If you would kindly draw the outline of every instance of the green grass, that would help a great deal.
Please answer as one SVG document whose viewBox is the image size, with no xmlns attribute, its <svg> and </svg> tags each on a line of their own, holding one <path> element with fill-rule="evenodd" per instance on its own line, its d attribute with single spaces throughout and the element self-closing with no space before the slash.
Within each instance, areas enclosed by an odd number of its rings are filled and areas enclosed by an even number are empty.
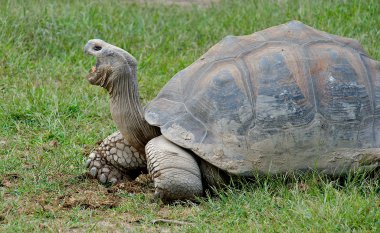
<svg viewBox="0 0 380 233">
<path fill-rule="evenodd" d="M 309 25 L 328 32 L 357 39 L 374 59 L 380 60 L 380 2 L 376 0 L 324 1 L 268 0 L 246 1 L 222 1 L 207 8 L 152 4 L 148 5 L 121 0 L 112 2 L 100 1 L 2 1 L 0 7 L 0 232 L 83 231 L 121 231 L 221 232 L 347 232 L 354 231 L 373 232 L 380 231 L 379 179 L 357 176 L 349 179 L 339 186 L 336 181 L 314 176 L 298 177 L 284 180 L 280 177 L 263 179 L 239 189 L 231 188 L 218 192 L 216 196 L 200 200 L 200 204 L 162 205 L 150 202 L 151 194 L 131 194 L 125 189 L 108 189 L 89 179 L 83 179 L 85 156 L 98 140 L 102 139 L 115 130 L 108 107 L 108 95 L 100 88 L 89 85 L 85 77 L 95 59 L 83 55 L 83 47 L 89 38 L 100 38 L 126 49 L 136 57 L 139 63 L 139 85 L 143 101 L 148 102 L 175 73 L 189 65 L 223 37 L 230 34 L 239 35 L 247 34 L 294 19 L 300 20 Z M 153 220 L 161 218 L 191 222 L 195 225 L 161 224 L 152 224 Z"/>
</svg>

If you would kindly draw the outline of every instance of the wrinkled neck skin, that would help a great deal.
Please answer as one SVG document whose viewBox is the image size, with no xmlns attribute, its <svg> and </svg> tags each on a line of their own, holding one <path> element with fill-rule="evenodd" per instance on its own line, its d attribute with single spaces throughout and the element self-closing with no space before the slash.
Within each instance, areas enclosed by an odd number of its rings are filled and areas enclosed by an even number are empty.
<svg viewBox="0 0 380 233">
<path fill-rule="evenodd" d="M 112 117 L 117 126 L 117 127 L 130 144 L 142 153 L 145 153 L 145 146 L 149 140 L 160 135 L 159 128 L 150 125 L 145 121 L 143 109 L 140 102 L 136 74 L 136 70 L 135 66 L 132 71 L 126 66 L 116 68 L 111 75 L 110 80 L 115 80 L 111 83 L 108 82 L 105 87 L 108 91 L 110 95 L 110 108 Z"/>
</svg>

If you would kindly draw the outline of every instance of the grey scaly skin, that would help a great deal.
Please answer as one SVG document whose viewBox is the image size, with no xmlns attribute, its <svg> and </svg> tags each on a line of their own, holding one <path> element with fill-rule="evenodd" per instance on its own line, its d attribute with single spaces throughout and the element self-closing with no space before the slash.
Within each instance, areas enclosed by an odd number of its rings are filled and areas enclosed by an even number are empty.
<svg viewBox="0 0 380 233">
<path fill-rule="evenodd" d="M 97 179 L 104 184 L 109 183 L 113 184 L 123 179 L 133 179 L 142 172 L 146 173 L 146 159 L 145 154 L 139 152 L 123 137 L 119 131 L 116 131 L 102 141 L 98 147 L 90 153 L 88 160 L 86 162 L 86 167 L 89 168 L 90 175 Z"/>
<path fill-rule="evenodd" d="M 88 76 L 88 80 L 91 84 L 100 86 L 104 88 L 109 92 L 110 98 L 110 108 L 112 117 L 119 130 L 105 139 L 98 148 L 91 153 L 86 163 L 91 175 L 98 179 L 101 183 L 105 183 L 109 182 L 114 183 L 126 177 L 132 177 L 141 172 L 146 172 L 145 146 L 148 141 L 160 134 L 158 128 L 148 125 L 143 117 L 143 112 L 137 90 L 137 81 L 135 77 L 137 67 L 136 60 L 130 55 L 123 50 L 97 39 L 89 41 L 85 47 L 85 53 L 97 57 L 97 62 Z"/>
<path fill-rule="evenodd" d="M 146 150 L 149 175 L 151 174 L 154 182 L 155 192 L 155 198 L 165 201 L 178 200 L 193 200 L 194 198 L 203 194 L 203 188 L 201 171 L 195 158 L 191 153 L 176 145 L 169 141 L 164 136 L 158 136 L 147 143 Z"/>
<path fill-rule="evenodd" d="M 109 182 L 114 183 L 127 176 L 133 171 L 145 168 L 147 164 L 155 186 L 155 196 L 163 200 L 190 199 L 203 194 L 203 187 L 200 169 L 194 155 L 164 138 L 157 127 L 149 125 L 144 118 L 144 112 L 139 98 L 136 73 L 137 65 L 135 58 L 127 52 L 101 40 L 95 39 L 89 41 L 85 47 L 85 52 L 97 58 L 96 65 L 89 74 L 88 79 L 91 84 L 101 86 L 109 92 L 111 114 L 114 121 L 121 134 L 110 135 L 90 156 L 87 163 L 91 174 L 103 183 Z M 126 161 L 139 161 L 135 164 Z M 146 151 L 148 161 L 144 160 Z"/>
</svg>

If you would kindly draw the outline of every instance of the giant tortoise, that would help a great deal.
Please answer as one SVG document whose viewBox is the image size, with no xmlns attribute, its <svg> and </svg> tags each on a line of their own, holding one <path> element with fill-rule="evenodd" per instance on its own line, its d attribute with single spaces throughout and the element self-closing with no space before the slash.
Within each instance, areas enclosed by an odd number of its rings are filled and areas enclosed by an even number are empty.
<svg viewBox="0 0 380 233">
<path fill-rule="evenodd" d="M 87 162 L 91 174 L 103 183 L 114 183 L 126 176 L 138 173 L 147 168 L 153 179 L 156 196 L 164 200 L 189 199 L 202 195 L 205 185 L 216 185 L 226 180 L 225 175 L 248 177 L 258 174 L 274 174 L 299 171 L 315 171 L 327 174 L 343 174 L 358 168 L 373 168 L 379 166 L 380 156 L 380 63 L 370 58 L 357 41 L 319 31 L 296 20 L 245 36 L 227 36 L 187 68 L 179 72 L 165 85 L 156 98 L 143 108 L 140 103 L 136 76 L 137 66 L 136 59 L 124 50 L 98 39 L 90 40 L 85 47 L 85 52 L 96 57 L 97 61 L 88 77 L 90 83 L 101 86 L 109 91 L 111 113 L 119 131 L 106 138 L 90 156 Z"/>
</svg>

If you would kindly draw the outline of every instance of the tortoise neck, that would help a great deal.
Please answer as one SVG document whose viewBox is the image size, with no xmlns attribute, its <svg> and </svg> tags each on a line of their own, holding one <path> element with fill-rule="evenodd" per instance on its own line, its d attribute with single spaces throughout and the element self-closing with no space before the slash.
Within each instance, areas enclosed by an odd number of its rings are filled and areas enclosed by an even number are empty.
<svg viewBox="0 0 380 233">
<path fill-rule="evenodd" d="M 137 80 L 136 75 L 136 66 L 131 70 L 127 67 L 122 67 L 116 70 L 112 75 L 115 75 L 113 85 L 109 90 L 110 98 L 110 108 L 112 117 L 118 128 L 126 140 L 139 151 L 145 153 L 145 146 L 149 140 L 160 135 L 159 128 L 149 125 L 144 118 L 143 109 L 139 97 Z"/>
</svg>

